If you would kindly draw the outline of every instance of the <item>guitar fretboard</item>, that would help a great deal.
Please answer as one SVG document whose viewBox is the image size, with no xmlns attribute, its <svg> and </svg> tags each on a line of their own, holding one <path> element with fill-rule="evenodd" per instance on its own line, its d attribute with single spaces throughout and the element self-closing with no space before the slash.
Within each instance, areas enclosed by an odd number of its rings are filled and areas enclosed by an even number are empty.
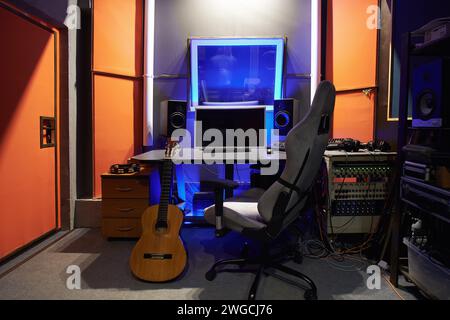
<svg viewBox="0 0 450 320">
<path fill-rule="evenodd" d="M 169 206 L 170 196 L 172 181 L 172 174 L 173 164 L 171 160 L 167 159 L 163 163 L 161 178 L 161 192 L 159 208 L 158 215 L 158 222 L 167 223 L 168 217 L 168 210 Z"/>
</svg>

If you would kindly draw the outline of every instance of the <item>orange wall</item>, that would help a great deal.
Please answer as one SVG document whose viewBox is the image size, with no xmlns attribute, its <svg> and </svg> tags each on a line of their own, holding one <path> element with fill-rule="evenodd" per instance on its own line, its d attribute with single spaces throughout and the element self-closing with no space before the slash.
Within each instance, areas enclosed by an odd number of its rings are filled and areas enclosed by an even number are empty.
<svg viewBox="0 0 450 320">
<path fill-rule="evenodd" d="M 57 33 L 53 30 L 41 26 L 39 22 L 35 23 L 0 6 L 0 43 L 4 44 L 0 53 L 2 67 L 0 78 L 2 86 L 0 128 L 0 204 L 0 259 L 10 254 L 43 235 L 57 228 L 57 192 L 59 179 L 56 172 L 57 160 L 55 148 L 41 149 L 39 136 L 40 116 L 56 117 L 55 107 L 59 106 L 58 89 L 57 70 L 55 60 L 59 58 L 57 52 L 55 58 L 55 45 Z"/>
<path fill-rule="evenodd" d="M 98 75 L 94 75 L 94 89 L 95 93 L 94 100 L 95 112 L 94 127 L 95 131 L 94 140 L 94 166 L 96 174 L 95 177 L 95 196 L 101 196 L 101 182 L 100 175 L 108 171 L 111 165 L 115 163 L 126 163 L 129 158 L 136 154 L 140 145 L 140 141 L 135 141 L 135 137 L 140 137 L 142 119 L 140 115 L 142 108 L 141 81 Z"/>
<path fill-rule="evenodd" d="M 143 63 L 143 0 L 94 0 L 93 7 L 94 24 L 93 29 L 94 46 L 93 65 L 94 71 L 106 72 L 121 75 L 142 77 Z"/>
<path fill-rule="evenodd" d="M 354 93 L 338 94 L 337 96 L 334 117 L 333 132 L 333 136 L 337 138 L 346 138 L 350 137 L 361 141 L 366 142 L 373 140 L 374 134 L 374 109 L 375 103 L 374 96 L 369 97 L 359 92 Z"/>
<path fill-rule="evenodd" d="M 111 164 L 126 163 L 128 158 L 141 151 L 142 147 L 143 61 L 143 34 L 144 30 L 143 21 L 144 0 L 93 0 L 93 107 L 94 141 L 93 146 L 94 164 L 94 197 L 101 197 L 101 190 L 100 175 L 108 171 Z"/>
<path fill-rule="evenodd" d="M 374 138 L 375 109 L 376 91 L 367 97 L 360 89 L 376 87 L 377 57 L 377 29 L 372 30 L 367 27 L 369 16 L 367 10 L 369 6 L 378 4 L 378 0 L 330 0 L 328 11 L 327 69 L 326 74 L 327 79 L 333 81 L 338 92 L 334 116 L 333 131 L 333 137 L 338 138 L 350 137 L 366 142 Z"/>
</svg>

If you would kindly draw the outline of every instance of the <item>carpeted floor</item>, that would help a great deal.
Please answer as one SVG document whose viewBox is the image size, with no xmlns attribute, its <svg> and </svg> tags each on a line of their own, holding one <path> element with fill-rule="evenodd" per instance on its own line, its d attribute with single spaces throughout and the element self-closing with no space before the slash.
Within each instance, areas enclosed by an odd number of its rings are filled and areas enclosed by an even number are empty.
<svg viewBox="0 0 450 320">
<path fill-rule="evenodd" d="M 21 265 L 0 277 L 0 299 L 153 299 L 176 300 L 194 299 L 235 300 L 246 299 L 253 278 L 253 274 L 227 273 L 220 273 L 214 282 L 205 281 L 204 274 L 216 259 L 235 256 L 239 253 L 242 241 L 237 234 L 231 234 L 223 239 L 214 239 L 213 229 L 197 228 L 187 228 L 182 231 L 182 236 L 186 244 L 189 256 L 189 263 L 185 274 L 177 281 L 165 284 L 152 284 L 139 281 L 132 276 L 128 266 L 128 258 L 135 243 L 131 241 L 107 241 L 101 237 L 99 229 L 77 229 Z M 306 259 L 301 266 L 290 262 L 289 265 L 310 276 L 318 286 L 319 299 L 380 300 L 400 300 L 399 296 L 383 277 L 381 290 L 369 290 L 366 285 L 367 275 L 364 270 L 358 271 L 349 265 L 350 261 L 341 264 L 328 260 Z M 303 290 L 283 282 L 273 277 L 265 277 L 261 283 L 257 298 L 264 300 L 268 299 L 281 300 L 303 299 Z M 81 290 L 67 290 L 66 282 L 69 276 L 65 270 L 72 265 L 80 266 L 82 279 Z M 413 296 L 404 291 L 399 292 L 404 299 L 413 299 Z"/>
</svg>

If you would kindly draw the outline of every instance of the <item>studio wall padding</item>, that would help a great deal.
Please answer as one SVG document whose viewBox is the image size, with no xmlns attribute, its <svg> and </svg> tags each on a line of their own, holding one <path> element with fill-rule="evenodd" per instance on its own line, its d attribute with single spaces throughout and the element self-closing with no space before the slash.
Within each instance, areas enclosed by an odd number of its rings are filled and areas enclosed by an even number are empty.
<svg viewBox="0 0 450 320">
<path fill-rule="evenodd" d="M 142 76 L 143 64 L 143 10 L 144 0 L 95 0 L 93 3 L 93 37 L 94 41 L 93 54 L 93 69 L 96 71 L 131 76 Z"/>
<path fill-rule="evenodd" d="M 137 134 L 142 128 L 141 123 L 142 98 L 141 81 L 123 78 L 118 78 L 99 75 L 94 75 L 94 85 L 95 90 L 94 101 L 95 110 L 94 127 L 95 131 L 94 140 L 94 167 L 95 177 L 94 188 L 96 197 L 101 197 L 101 174 L 108 172 L 111 165 L 117 163 L 126 163 L 129 158 L 136 154 L 141 145 L 139 140 L 134 140 L 142 135 Z"/>
<path fill-rule="evenodd" d="M 101 189 L 100 176 L 107 171 L 112 164 L 119 163 L 126 163 L 130 157 L 142 151 L 143 69 L 144 0 L 93 0 L 93 73 L 93 149 L 94 197 L 101 197 Z"/>
<path fill-rule="evenodd" d="M 350 137 L 362 141 L 367 142 L 373 139 L 374 126 L 374 122 L 373 118 L 375 102 L 374 95 L 367 96 L 359 92 L 354 93 L 338 94 L 336 100 L 336 105 L 334 114 L 333 137 L 338 138 L 346 138 Z"/>
<path fill-rule="evenodd" d="M 378 0 L 329 0 L 328 5 L 327 59 L 326 78 L 334 83 L 338 92 L 333 128 L 333 137 L 349 137 L 365 141 L 373 140 L 374 135 L 375 109 L 377 78 L 377 60 L 378 32 L 377 28 L 370 28 L 373 21 L 373 9 L 378 6 Z M 363 94 L 362 89 L 372 88 L 373 91 L 370 98 Z"/>
<path fill-rule="evenodd" d="M 57 161 L 58 157 L 55 148 L 41 148 L 40 139 L 40 116 L 57 117 L 56 111 L 59 104 L 57 80 L 58 71 L 57 66 L 58 57 L 56 31 L 43 26 L 29 16 L 25 17 L 20 11 L 5 6 L 0 1 L 0 42 L 2 46 L 0 52 L 1 70 L 0 75 L 1 93 L 0 143 L 0 259 L 4 258 L 58 227 L 57 192 L 58 188 Z"/>
</svg>

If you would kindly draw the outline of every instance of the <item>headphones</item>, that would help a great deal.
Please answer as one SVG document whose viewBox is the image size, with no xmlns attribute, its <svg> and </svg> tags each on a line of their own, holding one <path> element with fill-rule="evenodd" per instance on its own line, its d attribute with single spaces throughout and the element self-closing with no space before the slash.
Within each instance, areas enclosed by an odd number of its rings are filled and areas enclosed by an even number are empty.
<svg viewBox="0 0 450 320">
<path fill-rule="evenodd" d="M 376 141 L 371 141 L 366 144 L 362 145 L 362 147 L 367 149 L 369 151 L 374 152 L 372 151 L 377 151 L 386 152 L 391 151 L 391 147 L 389 143 L 383 140 L 374 140 Z"/>
<path fill-rule="evenodd" d="M 140 171 L 140 165 L 138 164 L 115 164 L 110 167 L 110 173 L 113 174 L 129 174 L 136 173 Z"/>
<path fill-rule="evenodd" d="M 352 139 L 331 139 L 328 145 L 327 150 L 342 150 L 348 152 L 357 152 L 362 149 L 366 149 L 371 152 L 377 151 L 386 152 L 390 151 L 391 147 L 389 143 L 383 140 L 377 140 L 371 141 L 363 145 L 360 141 Z"/>
<path fill-rule="evenodd" d="M 357 140 L 351 139 L 331 139 L 328 145 L 327 150 L 343 150 L 347 152 L 357 152 L 359 151 L 361 146 L 361 142 Z"/>
</svg>

